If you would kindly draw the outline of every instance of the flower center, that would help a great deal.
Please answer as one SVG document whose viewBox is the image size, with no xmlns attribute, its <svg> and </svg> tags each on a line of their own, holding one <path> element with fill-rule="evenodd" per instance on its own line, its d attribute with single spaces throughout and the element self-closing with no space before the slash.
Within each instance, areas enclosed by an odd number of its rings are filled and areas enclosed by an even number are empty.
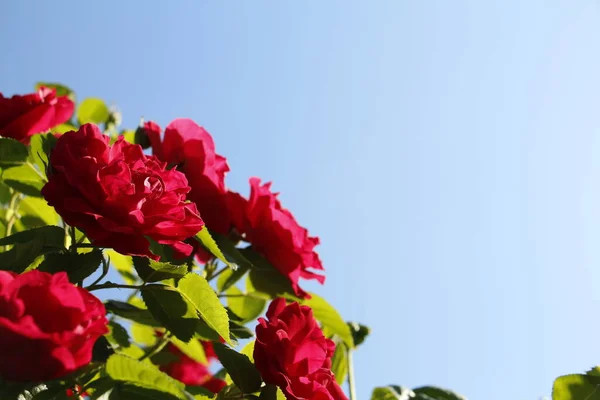
<svg viewBox="0 0 600 400">
<path fill-rule="evenodd" d="M 142 180 L 144 188 L 144 192 L 149 194 L 149 199 L 157 199 L 161 197 L 164 193 L 166 188 L 165 184 L 162 178 L 159 175 L 152 173 L 135 171 L 136 176 L 137 174 L 136 178 Z"/>
</svg>

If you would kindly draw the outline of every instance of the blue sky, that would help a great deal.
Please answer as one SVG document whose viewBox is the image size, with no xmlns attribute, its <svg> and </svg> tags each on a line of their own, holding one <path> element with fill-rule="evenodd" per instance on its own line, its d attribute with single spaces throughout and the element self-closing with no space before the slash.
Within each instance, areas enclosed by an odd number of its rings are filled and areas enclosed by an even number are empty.
<svg viewBox="0 0 600 400">
<path fill-rule="evenodd" d="M 516 0 L 494 1 L 327 1 L 205 2 L 201 1 L 5 2 L 0 3 L 0 90 L 6 94 L 29 92 L 37 80 L 60 81 L 74 88 L 80 97 L 97 96 L 120 106 L 127 127 L 134 127 L 142 116 L 164 125 L 176 117 L 191 117 L 210 130 L 232 169 L 227 182 L 232 189 L 247 193 L 249 175 L 272 181 L 283 202 L 312 233 L 321 237 L 320 253 L 328 272 L 326 286 L 306 285 L 329 299 L 346 318 L 371 325 L 373 336 L 355 355 L 359 398 L 367 399 L 373 386 L 435 384 L 455 389 L 472 399 L 503 400 L 507 398 L 534 399 L 550 394 L 552 381 L 559 374 L 582 371 L 599 362 L 600 245 L 600 6 L 594 1 Z"/>
</svg>

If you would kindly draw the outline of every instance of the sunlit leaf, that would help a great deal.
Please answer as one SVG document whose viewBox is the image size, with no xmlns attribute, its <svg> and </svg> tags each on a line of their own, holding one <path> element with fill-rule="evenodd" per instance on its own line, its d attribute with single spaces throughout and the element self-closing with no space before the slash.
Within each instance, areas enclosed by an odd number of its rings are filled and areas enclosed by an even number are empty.
<svg viewBox="0 0 600 400">
<path fill-rule="evenodd" d="M 335 377 L 337 382 L 341 385 L 345 380 L 347 375 L 348 369 L 348 365 L 347 348 L 344 343 L 338 343 L 335 350 L 334 354 L 332 358 L 332 364 L 331 369 Z"/>
<path fill-rule="evenodd" d="M 79 105 L 76 112 L 77 118 L 80 124 L 84 124 L 89 123 L 99 124 L 103 123 L 108 119 L 109 115 L 109 110 L 105 103 L 102 99 L 96 98 L 86 98 Z"/>
<path fill-rule="evenodd" d="M 155 367 L 146 363 L 143 363 L 123 355 L 115 354 L 109 358 L 106 364 L 106 371 L 109 377 L 117 381 L 121 381 L 132 384 L 138 387 L 154 390 L 161 392 L 168 393 L 179 399 L 186 400 L 183 393 L 184 385 L 160 371 Z"/>
<path fill-rule="evenodd" d="M 600 400 L 600 376 L 593 375 L 573 374 L 559 377 L 554 382 L 552 394 L 552 400 Z"/>
<path fill-rule="evenodd" d="M 219 248 L 217 244 L 206 227 L 203 227 L 201 231 L 196 234 L 196 238 L 209 252 L 232 268 L 237 268 L 237 265 L 230 263 L 225 257 Z"/>
<path fill-rule="evenodd" d="M 245 294 L 236 287 L 233 286 L 228 289 L 227 294 L 228 295 L 227 300 L 228 307 L 237 315 L 242 319 L 242 322 L 248 322 L 253 320 L 260 316 L 264 310 L 266 305 L 266 300 L 261 298 L 252 296 L 252 294 Z"/>
<path fill-rule="evenodd" d="M 211 328 L 219 334 L 226 342 L 230 343 L 229 330 L 229 319 L 226 311 L 216 294 L 204 278 L 196 274 L 191 273 L 187 275 L 179 281 L 178 286 L 179 291 L 184 294 L 189 301 L 194 305 L 200 316 L 207 324 Z"/>
<path fill-rule="evenodd" d="M 313 311 L 314 317 L 325 327 L 331 332 L 339 336 L 349 348 L 354 348 L 354 343 L 353 338 L 349 327 L 336 310 L 323 298 L 311 292 L 311 298 L 303 301 L 303 304 L 309 306 Z"/>
<path fill-rule="evenodd" d="M 146 282 L 155 282 L 173 278 L 182 278 L 188 271 L 188 267 L 185 265 L 174 265 L 169 263 L 156 261 L 150 259 L 146 257 L 133 257 L 133 263 L 136 270 L 141 279 Z"/>
</svg>

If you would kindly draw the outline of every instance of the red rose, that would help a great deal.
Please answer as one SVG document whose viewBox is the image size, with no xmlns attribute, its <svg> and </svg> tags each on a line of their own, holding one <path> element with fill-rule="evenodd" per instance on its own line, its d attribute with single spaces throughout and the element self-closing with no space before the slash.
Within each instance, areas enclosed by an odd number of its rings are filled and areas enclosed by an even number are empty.
<svg viewBox="0 0 600 400">
<path fill-rule="evenodd" d="M 66 96 L 62 96 L 56 97 L 56 90 L 47 88 L 42 86 L 36 93 L 29 94 L 22 96 L 16 95 L 6 99 L 0 92 L 0 136 L 16 139 L 28 145 L 31 136 L 38 133 L 42 133 L 69 120 L 74 110 L 75 104 Z"/>
<path fill-rule="evenodd" d="M 176 119 L 167 126 L 162 143 L 160 137 L 160 127 L 152 122 L 146 123 L 144 127 L 152 146 L 153 154 L 161 160 L 171 165 L 176 165 L 186 176 L 191 188 L 188 198 L 195 202 L 208 228 L 216 232 L 224 234 L 228 234 L 231 226 L 227 204 L 227 192 L 224 181 L 225 175 L 229 170 L 226 159 L 215 152 L 215 144 L 210 134 L 203 128 L 190 119 Z"/>
<path fill-rule="evenodd" d="M 110 247 L 123 254 L 143 255 L 158 259 L 149 249 L 148 237 L 159 243 L 171 246 L 178 255 L 189 255 L 193 247 L 181 241 L 194 235 L 202 229 L 203 223 L 194 204 L 185 202 L 186 196 L 190 189 L 184 175 L 176 170 L 166 170 L 166 164 L 151 156 L 146 156 L 139 145 L 129 144 L 121 137 L 110 147 L 109 137 L 102 134 L 96 125 L 86 124 L 76 131 L 67 132 L 59 138 L 50 156 L 51 173 L 48 183 L 42 188 L 42 194 L 68 224 L 81 229 L 96 246 Z"/>
<path fill-rule="evenodd" d="M 286 209 L 282 207 L 277 197 L 278 194 L 270 191 L 270 182 L 261 186 L 259 178 L 250 178 L 251 191 L 250 198 L 246 205 L 245 215 L 234 218 L 237 224 L 245 225 L 238 228 L 245 233 L 245 240 L 252 244 L 252 248 L 263 255 L 268 261 L 290 280 L 296 295 L 306 298 L 308 294 L 299 287 L 298 282 L 300 278 L 307 279 L 315 279 L 324 284 L 325 277 L 312 272 L 308 269 L 324 270 L 318 254 L 312 249 L 320 243 L 318 237 L 310 237 L 307 230 L 299 225 L 292 214 Z M 240 195 L 230 197 L 231 201 L 237 203 L 238 207 L 244 203 Z"/>
<path fill-rule="evenodd" d="M 267 320 L 259 317 L 256 329 L 256 340 L 254 350 L 254 356 L 255 364 L 266 383 L 274 384 L 280 387 L 288 400 L 296 399 L 317 400 L 348 400 L 336 381 L 331 369 L 331 359 L 335 350 L 334 342 L 324 337 L 323 333 L 313 316 L 312 310 L 308 307 L 293 303 L 286 305 L 286 301 L 282 298 L 278 298 L 271 303 L 266 314 Z"/>
<path fill-rule="evenodd" d="M 108 332 L 104 305 L 95 297 L 85 290 L 70 283 L 65 272 L 60 272 L 53 275 L 35 270 L 20 275 L 0 270 L 0 377 L 10 381 L 38 381 L 54 379 L 66 375 L 87 364 L 91 361 L 93 345 L 98 338 Z"/>
<path fill-rule="evenodd" d="M 160 370 L 166 373 L 173 378 L 187 385 L 196 386 L 200 386 L 216 394 L 227 385 L 226 382 L 213 376 L 209 369 L 209 365 L 202 364 L 188 357 L 173 345 L 169 345 L 169 351 L 180 358 L 176 361 L 160 366 Z M 216 358 L 211 342 L 202 341 L 201 343 L 203 346 L 209 363 Z"/>
</svg>

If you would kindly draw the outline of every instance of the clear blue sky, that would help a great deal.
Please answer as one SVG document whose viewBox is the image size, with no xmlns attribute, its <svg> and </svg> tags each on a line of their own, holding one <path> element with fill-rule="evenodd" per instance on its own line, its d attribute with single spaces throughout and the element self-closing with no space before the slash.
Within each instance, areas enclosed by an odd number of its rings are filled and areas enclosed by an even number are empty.
<svg viewBox="0 0 600 400">
<path fill-rule="evenodd" d="M 580 371 L 600 362 L 600 103 L 600 7 L 595 0 L 413 1 L 328 1 L 225 2 L 183 1 L 5 1 L 0 3 L 0 90 L 7 94 L 29 92 L 37 80 L 60 81 L 72 86 L 81 98 L 95 95 L 120 106 L 126 126 L 135 127 L 141 115 L 164 125 L 176 117 L 192 117 L 214 134 L 219 152 L 228 158 L 232 171 L 228 177 L 229 187 L 246 193 L 251 174 L 273 181 L 285 204 L 300 221 L 323 240 L 320 249 L 327 271 L 327 284 L 319 290 L 348 318 L 371 325 L 374 334 L 355 356 L 360 399 L 367 400 L 372 386 L 394 383 L 410 386 L 434 384 L 453 388 L 474 400 L 536 399 L 549 394 L 554 376 Z"/>
</svg>

